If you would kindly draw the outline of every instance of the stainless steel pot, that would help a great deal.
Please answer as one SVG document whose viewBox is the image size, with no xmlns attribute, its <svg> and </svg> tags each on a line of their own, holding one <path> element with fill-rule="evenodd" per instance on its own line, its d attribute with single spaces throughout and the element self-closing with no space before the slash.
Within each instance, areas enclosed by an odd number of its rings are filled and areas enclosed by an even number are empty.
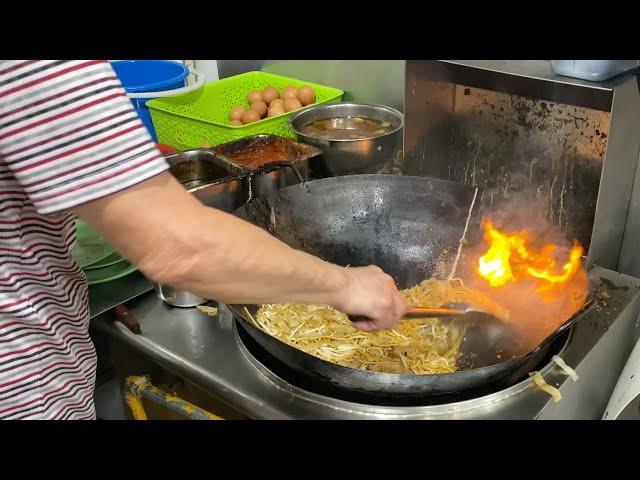
<svg viewBox="0 0 640 480">
<path fill-rule="evenodd" d="M 402 148 L 402 131 L 404 123 L 404 118 L 402 113 L 390 107 L 385 106 L 353 103 L 337 103 L 339 104 L 316 105 L 303 110 L 291 117 L 289 121 L 290 126 L 296 133 L 299 141 L 313 145 L 322 150 L 323 156 L 316 160 L 320 169 L 319 176 L 338 176 L 371 173 L 379 173 L 387 169 Z M 327 140 L 318 138 L 302 133 L 302 128 L 307 124 L 314 121 L 331 118 L 347 118 L 349 117 L 362 117 L 390 123 L 392 128 L 390 132 L 376 137 L 361 139 L 345 139 Z"/>
</svg>

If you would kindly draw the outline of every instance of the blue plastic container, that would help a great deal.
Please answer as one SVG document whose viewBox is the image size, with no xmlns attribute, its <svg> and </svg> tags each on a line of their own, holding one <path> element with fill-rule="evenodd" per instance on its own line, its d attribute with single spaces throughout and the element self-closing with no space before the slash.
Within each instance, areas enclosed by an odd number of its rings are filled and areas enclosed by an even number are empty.
<svg viewBox="0 0 640 480">
<path fill-rule="evenodd" d="M 113 61 L 111 64 L 127 93 L 157 92 L 177 89 L 185 86 L 186 79 L 189 74 L 189 69 L 182 64 L 173 61 L 157 60 L 128 60 L 126 61 Z M 131 98 L 133 106 L 155 142 L 157 141 L 150 114 L 145 102 L 154 97 L 148 98 Z"/>
</svg>

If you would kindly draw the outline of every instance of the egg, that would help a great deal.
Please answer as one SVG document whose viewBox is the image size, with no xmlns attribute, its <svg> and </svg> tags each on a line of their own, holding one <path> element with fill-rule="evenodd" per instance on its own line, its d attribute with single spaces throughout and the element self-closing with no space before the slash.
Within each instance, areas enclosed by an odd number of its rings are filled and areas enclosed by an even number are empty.
<svg viewBox="0 0 640 480">
<path fill-rule="evenodd" d="M 260 115 L 255 110 L 251 109 L 245 111 L 245 112 L 242 116 L 242 123 L 246 125 L 247 124 L 255 122 L 259 120 L 260 120 Z"/>
<path fill-rule="evenodd" d="M 267 104 L 261 100 L 254 102 L 251 105 L 251 109 L 257 112 L 260 116 L 260 118 L 264 118 L 266 116 L 268 108 L 267 109 Z"/>
<path fill-rule="evenodd" d="M 235 119 L 233 120 L 231 120 L 230 125 L 235 126 L 242 126 L 243 124 L 241 120 Z"/>
<path fill-rule="evenodd" d="M 314 91 L 308 86 L 302 86 L 298 91 L 297 98 L 303 106 L 310 105 L 316 101 L 316 97 Z"/>
<path fill-rule="evenodd" d="M 278 98 L 276 99 L 274 99 L 269 105 L 269 109 L 274 108 L 274 107 L 279 106 L 284 112 L 284 102 L 282 99 Z"/>
<path fill-rule="evenodd" d="M 276 88 L 272 86 L 268 86 L 263 90 L 262 95 L 262 100 L 268 105 L 270 105 L 272 101 L 278 98 L 280 98 L 280 94 Z"/>
<path fill-rule="evenodd" d="M 283 98 L 297 98 L 298 90 L 294 87 L 290 85 L 284 87 L 283 94 Z"/>
<path fill-rule="evenodd" d="M 273 117 L 284 114 L 285 113 L 284 106 L 279 104 L 276 105 L 271 107 L 270 106 L 268 113 L 268 117 Z"/>
<path fill-rule="evenodd" d="M 246 110 L 246 108 L 242 106 L 235 106 L 230 110 L 229 117 L 230 120 L 240 120 L 243 114 Z"/>
<path fill-rule="evenodd" d="M 251 91 L 250 91 L 247 97 L 249 104 L 253 103 L 254 102 L 262 100 L 262 92 L 259 90 L 253 90 Z"/>
<path fill-rule="evenodd" d="M 302 106 L 301 102 L 296 98 L 286 98 L 284 101 L 284 108 L 286 112 L 288 112 L 301 108 Z"/>
</svg>

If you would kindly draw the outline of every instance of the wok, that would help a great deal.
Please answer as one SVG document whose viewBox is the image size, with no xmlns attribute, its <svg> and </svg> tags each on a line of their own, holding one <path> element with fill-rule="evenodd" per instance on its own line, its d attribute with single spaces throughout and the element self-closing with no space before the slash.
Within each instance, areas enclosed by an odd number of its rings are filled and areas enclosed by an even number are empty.
<svg viewBox="0 0 640 480">
<path fill-rule="evenodd" d="M 437 262 L 442 259 L 443 251 L 455 253 L 466 222 L 474 191 L 470 187 L 430 178 L 388 175 L 358 175 L 323 179 L 287 187 L 267 196 L 254 198 L 233 214 L 265 229 L 289 245 L 340 265 L 362 266 L 375 264 L 394 277 L 400 288 L 407 288 L 435 275 Z M 317 384 L 324 384 L 330 389 L 344 389 L 359 393 L 381 396 L 418 396 L 455 393 L 499 381 L 521 379 L 544 359 L 553 340 L 578 317 L 573 318 L 537 348 L 524 355 L 518 351 L 518 342 L 513 330 L 501 323 L 469 322 L 461 349 L 460 370 L 450 374 L 416 375 L 381 373 L 349 368 L 325 361 L 287 345 L 254 326 L 244 311 L 245 306 L 253 316 L 260 306 L 254 305 L 229 305 L 240 330 L 247 334 L 268 353 L 297 373 Z M 479 217 L 472 215 L 467 238 L 470 244 L 480 240 Z"/>
</svg>

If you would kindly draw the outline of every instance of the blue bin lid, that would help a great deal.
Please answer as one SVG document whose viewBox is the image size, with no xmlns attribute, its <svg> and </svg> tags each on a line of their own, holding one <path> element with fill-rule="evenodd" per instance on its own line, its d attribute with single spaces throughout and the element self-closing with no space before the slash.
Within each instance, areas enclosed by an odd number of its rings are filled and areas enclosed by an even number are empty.
<svg viewBox="0 0 640 480">
<path fill-rule="evenodd" d="M 126 91 L 130 93 L 161 91 L 170 87 L 175 88 L 175 85 L 183 82 L 189 73 L 188 67 L 178 62 L 162 60 L 123 60 L 110 62 Z"/>
</svg>

